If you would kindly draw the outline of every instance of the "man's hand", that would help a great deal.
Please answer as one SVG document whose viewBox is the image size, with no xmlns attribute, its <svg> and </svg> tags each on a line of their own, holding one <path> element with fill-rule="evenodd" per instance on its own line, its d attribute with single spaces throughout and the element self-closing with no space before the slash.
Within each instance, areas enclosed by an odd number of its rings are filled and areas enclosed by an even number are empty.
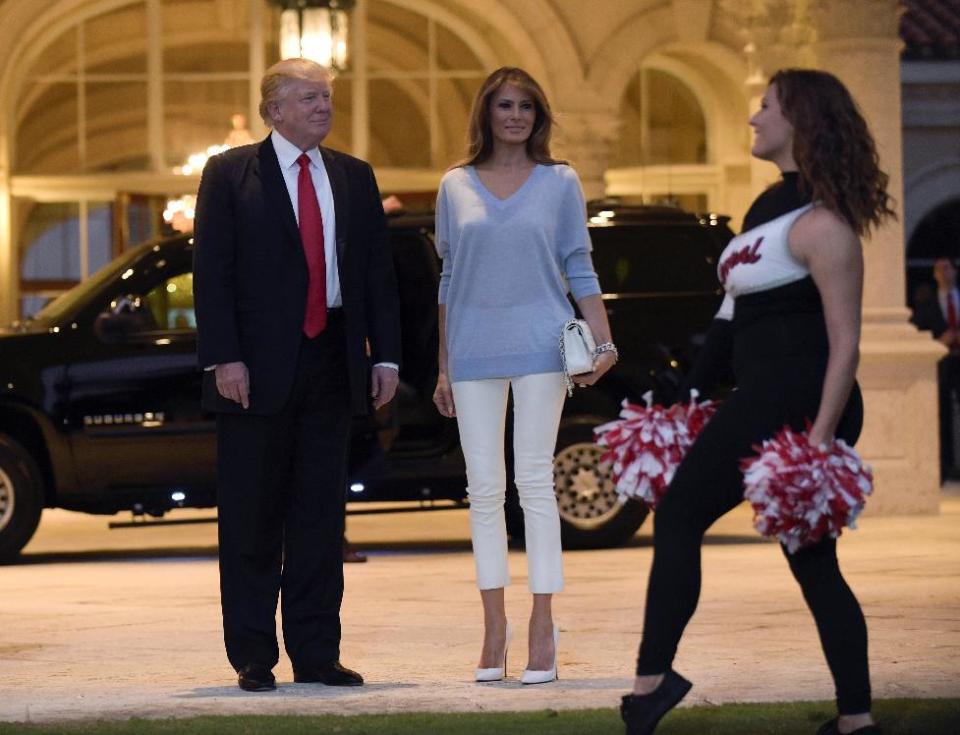
<svg viewBox="0 0 960 735">
<path fill-rule="evenodd" d="M 215 375 L 218 391 L 223 397 L 238 403 L 245 409 L 249 408 L 249 376 L 247 366 L 242 362 L 231 362 L 217 365 L 215 369 Z"/>
<path fill-rule="evenodd" d="M 375 410 L 385 405 L 392 400 L 396 392 L 399 380 L 398 371 L 390 367 L 384 366 L 376 366 L 372 367 L 371 396 L 373 399 L 373 406 Z"/>
</svg>

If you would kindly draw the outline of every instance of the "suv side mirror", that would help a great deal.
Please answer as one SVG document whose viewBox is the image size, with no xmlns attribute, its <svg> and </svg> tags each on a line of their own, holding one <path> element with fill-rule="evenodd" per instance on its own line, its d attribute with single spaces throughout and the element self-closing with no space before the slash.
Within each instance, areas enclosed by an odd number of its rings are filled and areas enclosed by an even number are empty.
<svg viewBox="0 0 960 735">
<path fill-rule="evenodd" d="M 141 295 L 126 294 L 118 297 L 111 301 L 109 309 L 102 312 L 97 316 L 93 326 L 94 335 L 106 343 L 119 342 L 133 334 L 153 329 L 154 318 Z"/>
</svg>

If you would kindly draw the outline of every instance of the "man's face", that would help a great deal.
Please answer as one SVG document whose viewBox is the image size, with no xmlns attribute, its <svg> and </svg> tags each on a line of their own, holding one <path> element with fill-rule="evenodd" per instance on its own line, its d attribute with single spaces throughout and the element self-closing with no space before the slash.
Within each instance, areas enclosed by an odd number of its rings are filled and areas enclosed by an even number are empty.
<svg viewBox="0 0 960 735">
<path fill-rule="evenodd" d="M 285 138 L 303 150 L 308 150 L 319 145 L 329 132 L 332 124 L 333 111 L 332 100 L 332 90 L 329 80 L 322 78 L 317 80 L 292 79 L 287 83 L 284 96 L 279 102 L 270 106 L 270 112 L 273 119 L 275 129 Z"/>
<path fill-rule="evenodd" d="M 940 289 L 944 290 L 952 288 L 956 285 L 956 270 L 951 262 L 946 259 L 938 259 L 934 265 L 934 276 Z"/>
</svg>

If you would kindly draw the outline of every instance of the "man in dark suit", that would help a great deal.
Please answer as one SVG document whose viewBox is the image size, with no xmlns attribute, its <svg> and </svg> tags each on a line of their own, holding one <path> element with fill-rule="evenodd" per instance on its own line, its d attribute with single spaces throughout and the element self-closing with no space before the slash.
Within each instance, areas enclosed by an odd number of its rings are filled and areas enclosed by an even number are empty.
<svg viewBox="0 0 960 735">
<path fill-rule="evenodd" d="M 194 277 L 200 364 L 205 367 L 202 406 L 217 413 L 219 538 L 221 593 L 226 651 L 242 689 L 256 691 L 276 689 L 272 670 L 279 658 L 275 616 L 280 595 L 284 646 L 293 665 L 295 681 L 352 686 L 363 684 L 362 676 L 340 664 L 340 608 L 343 590 L 342 551 L 348 436 L 352 415 L 380 407 L 392 399 L 397 386 L 400 345 L 397 290 L 383 209 L 372 170 L 367 163 L 319 145 L 329 132 L 333 114 L 331 76 L 325 68 L 305 59 L 290 59 L 271 66 L 262 79 L 260 114 L 273 133 L 262 143 L 235 148 L 212 158 L 204 169 L 196 207 Z"/>
<path fill-rule="evenodd" d="M 952 353 L 960 351 L 960 294 L 956 286 L 957 270 L 948 258 L 940 258 L 935 261 L 933 269 L 934 278 L 937 284 L 936 293 L 929 289 L 919 289 L 915 295 L 911 320 L 920 330 L 930 330 L 935 338 L 950 349 Z"/>
<path fill-rule="evenodd" d="M 956 288 L 957 270 L 948 258 L 941 258 L 934 261 L 933 274 L 938 288 L 935 292 L 925 284 L 915 292 L 911 321 L 921 330 L 929 330 L 935 338 L 949 349 L 949 353 L 938 364 L 938 375 L 940 422 L 941 481 L 947 477 L 956 475 L 956 466 L 954 424 L 954 407 L 956 394 L 960 388 L 960 291 Z"/>
</svg>

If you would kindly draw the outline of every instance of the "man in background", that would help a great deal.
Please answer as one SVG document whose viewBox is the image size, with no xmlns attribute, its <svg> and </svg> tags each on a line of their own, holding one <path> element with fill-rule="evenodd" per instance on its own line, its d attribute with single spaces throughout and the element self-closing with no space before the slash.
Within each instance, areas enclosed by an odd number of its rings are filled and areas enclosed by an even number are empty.
<svg viewBox="0 0 960 735">
<path fill-rule="evenodd" d="M 949 354 L 942 359 L 938 366 L 938 379 L 940 414 L 941 480 L 956 473 L 954 450 L 955 433 L 954 427 L 956 395 L 960 387 L 960 292 L 957 287 L 957 271 L 953 263 L 945 257 L 935 260 L 933 273 L 937 288 L 935 293 L 929 288 L 918 289 L 914 298 L 913 314 L 910 320 L 921 330 L 930 331 L 934 337 L 948 348 Z"/>
</svg>

